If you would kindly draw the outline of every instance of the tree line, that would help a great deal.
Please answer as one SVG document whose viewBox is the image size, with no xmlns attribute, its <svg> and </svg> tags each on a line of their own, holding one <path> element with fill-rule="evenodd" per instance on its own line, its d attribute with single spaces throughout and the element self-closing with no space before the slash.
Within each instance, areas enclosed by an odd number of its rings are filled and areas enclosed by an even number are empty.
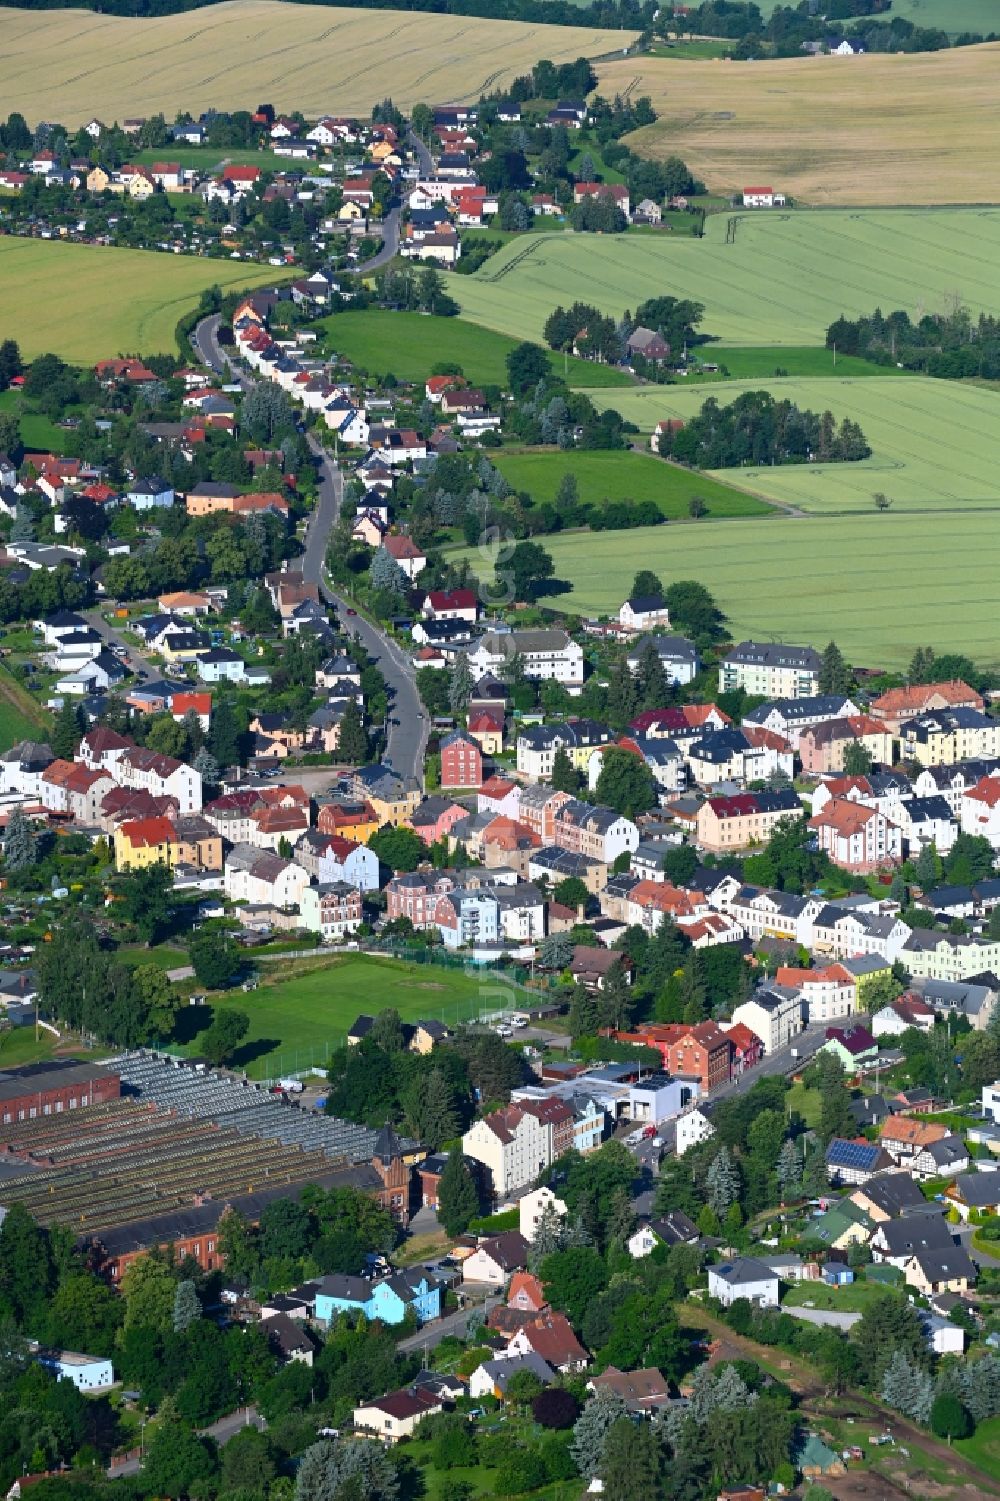
<svg viewBox="0 0 1000 1501">
<path fill-rule="evenodd" d="M 852 320 L 842 317 L 834 321 L 827 330 L 826 345 L 841 354 L 856 355 L 886 366 L 898 366 L 943 379 L 1000 378 L 1000 319 L 982 312 L 975 319 L 967 308 L 957 305 L 948 311 L 926 314 L 915 320 L 904 310 L 898 309 L 886 314 L 877 308 L 872 314 Z"/>
<path fill-rule="evenodd" d="M 661 433 L 659 453 L 703 469 L 725 468 L 751 464 L 787 464 L 813 462 L 853 462 L 869 458 L 872 451 L 859 424 L 845 417 L 838 428 L 830 411 L 819 414 L 799 407 L 789 399 L 778 399 L 766 391 L 748 391 L 724 407 L 714 396 L 705 401 L 699 413 L 684 425 Z"/>
</svg>

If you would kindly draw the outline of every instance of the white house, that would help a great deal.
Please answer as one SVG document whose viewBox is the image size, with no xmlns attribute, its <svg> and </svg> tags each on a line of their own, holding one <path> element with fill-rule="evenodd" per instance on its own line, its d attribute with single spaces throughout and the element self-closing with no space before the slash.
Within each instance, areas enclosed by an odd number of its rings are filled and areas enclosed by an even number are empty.
<svg viewBox="0 0 1000 1501">
<path fill-rule="evenodd" d="M 525 629 L 506 632 L 487 632 L 467 657 L 475 679 L 487 674 L 498 675 L 512 658 L 520 658 L 526 678 L 537 681 L 555 681 L 567 687 L 571 693 L 583 687 L 584 665 L 582 648 L 562 629 Z"/>
<path fill-rule="evenodd" d="M 756 992 L 751 999 L 733 1009 L 733 1022 L 741 1022 L 763 1041 L 765 1053 L 771 1053 L 785 1046 L 803 1029 L 802 1002 L 798 994 L 775 987 L 769 990 Z"/>
<path fill-rule="evenodd" d="M 567 1205 L 549 1188 L 544 1186 L 524 1196 L 519 1202 L 519 1225 L 521 1234 L 530 1244 L 534 1240 L 538 1225 L 543 1213 L 550 1208 L 561 1218 L 566 1216 L 568 1212 Z"/>
<path fill-rule="evenodd" d="M 61 1352 L 40 1350 L 37 1355 L 38 1362 L 61 1379 L 70 1380 L 79 1391 L 86 1392 L 101 1390 L 112 1386 L 116 1380 L 111 1359 L 70 1351 Z"/>
<path fill-rule="evenodd" d="M 237 845 L 226 857 L 224 888 L 231 900 L 246 902 L 251 905 L 270 905 L 280 908 L 298 907 L 304 891 L 309 885 L 309 876 L 301 866 L 276 854 L 248 845 Z"/>
<path fill-rule="evenodd" d="M 677 1117 L 674 1123 L 676 1142 L 676 1156 L 683 1156 L 688 1150 L 713 1136 L 715 1132 L 715 1128 L 701 1110 L 694 1106 Z"/>
<path fill-rule="evenodd" d="M 778 193 L 770 186 L 744 187 L 742 194 L 742 202 L 744 207 L 759 208 L 783 207 L 787 201 L 784 194 Z"/>
<path fill-rule="evenodd" d="M 708 1294 L 717 1298 L 727 1307 L 738 1299 L 745 1299 L 761 1307 L 777 1307 L 779 1302 L 779 1279 L 776 1273 L 763 1262 L 752 1258 L 739 1258 L 708 1268 Z"/>
<path fill-rule="evenodd" d="M 620 607 L 618 619 L 621 626 L 628 630 L 637 632 L 649 630 L 656 626 L 669 627 L 669 611 L 663 599 L 657 595 L 628 598 Z"/>
</svg>

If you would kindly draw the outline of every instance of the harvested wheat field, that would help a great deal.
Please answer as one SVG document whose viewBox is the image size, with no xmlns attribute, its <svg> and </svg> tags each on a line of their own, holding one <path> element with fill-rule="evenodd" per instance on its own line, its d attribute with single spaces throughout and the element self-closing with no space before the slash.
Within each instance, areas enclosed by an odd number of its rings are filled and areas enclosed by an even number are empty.
<svg viewBox="0 0 1000 1501">
<path fill-rule="evenodd" d="M 372 11 L 283 4 L 270 0 L 229 0 L 205 9 L 149 19 L 109 17 L 77 11 L 3 11 L 3 45 L 0 49 L 0 94 L 4 111 L 20 110 L 31 123 L 41 118 L 77 126 L 95 114 L 106 120 L 162 112 L 171 121 L 179 109 L 252 108 L 264 98 L 285 112 L 365 114 L 388 93 L 402 109 L 424 100 L 432 103 L 468 100 L 526 71 L 543 56 L 557 62 L 604 54 L 630 41 L 632 35 L 594 29 L 524 24 L 412 12 Z"/>
<path fill-rule="evenodd" d="M 904 55 L 832 56 L 747 63 L 634 58 L 611 62 L 599 68 L 601 93 L 649 94 L 660 119 L 626 139 L 636 150 L 657 159 L 678 153 L 714 191 L 730 192 L 752 184 L 768 184 L 803 201 L 820 205 L 926 205 L 994 203 L 1000 200 L 1000 89 L 1000 42 L 934 53 Z"/>
</svg>

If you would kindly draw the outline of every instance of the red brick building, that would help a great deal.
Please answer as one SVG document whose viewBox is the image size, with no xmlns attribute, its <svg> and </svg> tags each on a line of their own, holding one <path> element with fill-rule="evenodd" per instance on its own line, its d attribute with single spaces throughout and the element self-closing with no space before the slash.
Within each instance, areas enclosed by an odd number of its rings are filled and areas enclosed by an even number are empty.
<svg viewBox="0 0 1000 1501">
<path fill-rule="evenodd" d="M 706 1021 L 696 1025 L 649 1023 L 629 1034 L 617 1033 L 618 1040 L 638 1043 L 657 1049 L 661 1054 L 664 1066 L 671 1074 L 697 1077 L 704 1092 L 730 1080 L 732 1070 L 733 1045 L 729 1034 L 721 1030 L 714 1021 Z"/>
<path fill-rule="evenodd" d="M 67 1059 L 21 1067 L 0 1073 L 0 1124 L 7 1125 L 105 1103 L 120 1096 L 120 1078 L 117 1072 L 100 1065 L 86 1064 Z"/>
</svg>

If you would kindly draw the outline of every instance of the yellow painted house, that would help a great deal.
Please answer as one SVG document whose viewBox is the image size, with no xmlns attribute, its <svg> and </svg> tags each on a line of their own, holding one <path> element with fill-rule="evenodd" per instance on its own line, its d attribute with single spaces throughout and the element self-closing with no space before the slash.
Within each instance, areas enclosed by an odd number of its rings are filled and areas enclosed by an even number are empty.
<svg viewBox="0 0 1000 1501">
<path fill-rule="evenodd" d="M 88 192 L 98 193 L 108 190 L 111 186 L 111 176 L 102 166 L 98 165 L 92 168 L 86 177 L 86 185 Z"/>
<path fill-rule="evenodd" d="M 221 834 L 204 819 L 194 816 L 181 816 L 176 819 L 157 817 L 123 823 L 114 833 L 114 850 L 116 866 L 119 870 L 143 869 L 162 863 L 172 869 L 182 864 L 205 870 L 221 870 L 223 865 L 223 842 Z"/>
</svg>

